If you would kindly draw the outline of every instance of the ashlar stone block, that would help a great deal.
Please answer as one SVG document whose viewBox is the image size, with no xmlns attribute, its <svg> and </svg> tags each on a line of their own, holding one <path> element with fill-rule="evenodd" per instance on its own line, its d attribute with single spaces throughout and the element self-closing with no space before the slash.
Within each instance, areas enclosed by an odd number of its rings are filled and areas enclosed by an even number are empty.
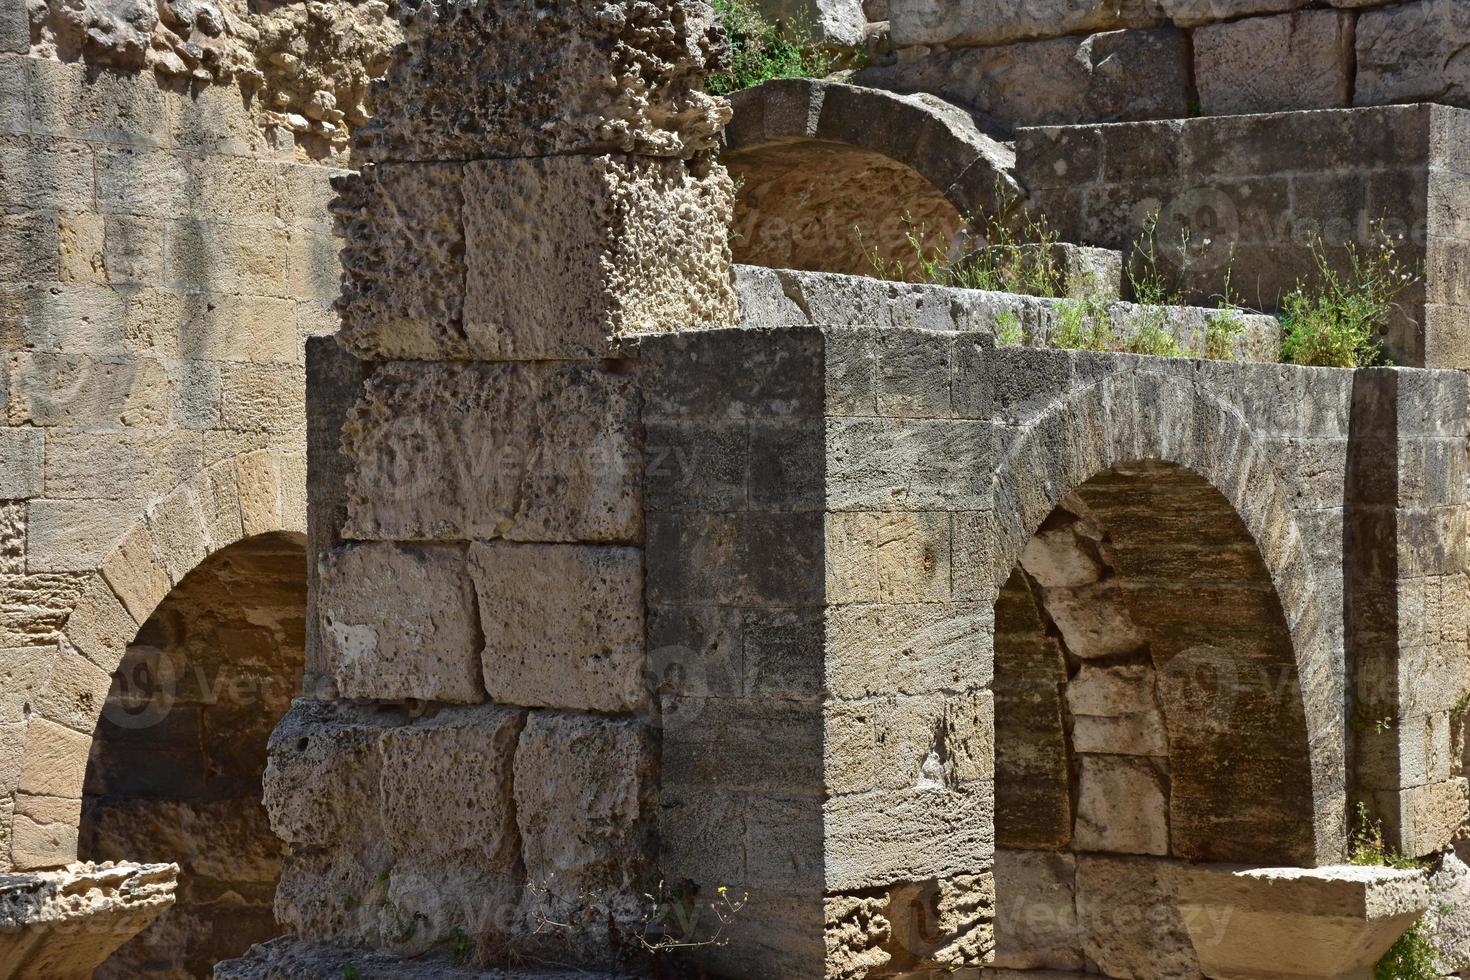
<svg viewBox="0 0 1470 980">
<path fill-rule="evenodd" d="M 472 545 L 469 558 L 485 638 L 484 685 L 495 701 L 505 704 L 614 712 L 634 712 L 647 704 L 647 668 L 645 655 L 642 551 L 633 548 L 495 543 Z"/>
<path fill-rule="evenodd" d="M 727 229 L 732 221 L 734 187 L 723 167 L 613 156 L 481 161 L 465 165 L 465 344 L 474 355 L 490 359 L 604 357 L 612 336 L 734 324 L 735 307 Z"/>
<path fill-rule="evenodd" d="M 321 621 L 322 653 L 342 697 L 352 699 L 418 699 L 456 703 L 476 703 L 486 699 L 480 676 L 481 635 L 475 598 L 463 549 L 450 546 L 420 546 L 372 543 L 342 548 L 322 557 L 317 608 Z"/>
<path fill-rule="evenodd" d="M 629 377 L 586 364 L 397 364 L 383 365 L 369 381 L 364 399 L 351 413 L 344 428 L 343 451 L 353 466 L 347 477 L 347 537 L 358 539 L 423 540 L 504 539 L 522 541 L 631 542 L 642 537 L 641 462 L 636 393 Z"/>
<path fill-rule="evenodd" d="M 1351 14 L 1336 10 L 1308 10 L 1268 17 L 1259 17 L 1206 26 L 1194 33 L 1195 70 L 1202 112 L 1212 115 L 1243 114 L 1344 107 L 1350 104 L 1350 76 L 1353 62 Z M 1262 51 L 1272 51 L 1278 56 L 1262 59 Z"/>
</svg>

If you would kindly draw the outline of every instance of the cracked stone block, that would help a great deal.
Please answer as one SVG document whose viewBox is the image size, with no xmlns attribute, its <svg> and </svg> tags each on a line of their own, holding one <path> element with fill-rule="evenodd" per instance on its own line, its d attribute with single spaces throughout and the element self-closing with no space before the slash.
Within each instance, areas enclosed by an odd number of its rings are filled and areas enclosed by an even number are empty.
<svg viewBox="0 0 1470 980">
<path fill-rule="evenodd" d="M 1164 777 L 1151 760 L 1120 756 L 1081 755 L 1075 845 L 1078 850 L 1166 856 L 1169 852 L 1168 799 Z"/>
</svg>

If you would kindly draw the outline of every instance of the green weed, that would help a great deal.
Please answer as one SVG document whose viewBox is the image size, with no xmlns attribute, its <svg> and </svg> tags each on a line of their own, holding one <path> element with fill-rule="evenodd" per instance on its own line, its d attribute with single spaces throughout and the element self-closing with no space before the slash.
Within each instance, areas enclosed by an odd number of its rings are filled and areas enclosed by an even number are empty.
<svg viewBox="0 0 1470 980">
<path fill-rule="evenodd" d="M 724 95 L 757 85 L 770 79 L 812 77 L 822 77 L 832 72 L 844 59 L 817 46 L 803 27 L 768 21 L 751 0 L 712 0 L 718 19 L 729 37 L 731 56 L 729 70 L 709 76 L 706 87 L 713 94 Z"/>
</svg>

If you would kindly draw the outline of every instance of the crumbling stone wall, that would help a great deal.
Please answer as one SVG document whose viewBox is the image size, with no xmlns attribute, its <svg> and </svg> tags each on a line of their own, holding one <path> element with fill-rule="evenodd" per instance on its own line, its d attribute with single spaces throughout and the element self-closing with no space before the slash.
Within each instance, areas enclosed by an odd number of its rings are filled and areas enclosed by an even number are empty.
<svg viewBox="0 0 1470 980">
<path fill-rule="evenodd" d="M 315 698 L 298 701 L 272 739 L 266 782 L 271 824 L 289 847 L 276 905 L 277 920 L 296 937 L 417 954 L 462 936 L 487 961 L 617 962 L 641 924 L 643 895 L 657 884 L 655 834 L 658 745 L 644 632 L 644 445 L 638 385 L 609 338 L 734 318 L 726 231 L 733 189 L 725 171 L 707 160 L 729 110 L 700 87 L 722 54 L 709 9 L 697 3 L 574 3 L 539 11 L 519 2 L 449 2 L 418 5 L 389 69 L 378 116 L 356 138 L 362 173 L 338 181 L 337 209 L 345 236 L 341 343 L 312 344 L 312 570 L 317 580 L 307 668 Z"/>
<path fill-rule="evenodd" d="M 934 0 L 889 0 L 894 62 L 859 73 L 859 83 L 903 92 L 931 92 L 1012 127 L 1241 114 L 1417 102 L 1470 106 L 1470 70 L 1459 53 L 1470 38 L 1470 18 L 1458 0 L 1419 0 L 1365 4 L 1342 0 L 1037 0 L 1025 3 L 947 3 Z"/>
</svg>

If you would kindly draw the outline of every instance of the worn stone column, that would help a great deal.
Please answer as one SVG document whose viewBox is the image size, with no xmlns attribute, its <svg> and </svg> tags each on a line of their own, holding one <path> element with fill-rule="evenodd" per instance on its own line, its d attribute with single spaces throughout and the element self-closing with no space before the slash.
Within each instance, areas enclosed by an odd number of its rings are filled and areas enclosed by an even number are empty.
<svg viewBox="0 0 1470 980">
<path fill-rule="evenodd" d="M 643 504 L 644 443 L 637 378 L 613 350 L 618 335 L 730 323 L 735 313 L 727 240 L 732 183 L 707 157 L 729 112 L 699 89 L 723 47 L 708 6 L 692 0 L 534 5 L 508 0 L 432 0 L 406 4 L 405 35 L 377 97 L 377 116 L 354 144 L 363 172 L 339 181 L 335 207 L 345 239 L 342 326 L 337 342 L 311 345 L 310 492 L 314 571 L 308 672 L 316 698 L 299 701 L 273 737 L 265 794 L 274 829 L 291 845 L 276 904 L 278 921 L 298 938 L 412 954 L 452 947 L 491 964 L 532 959 L 612 966 L 643 924 L 644 894 L 656 886 L 654 830 L 658 748 L 644 643 Z"/>
</svg>

